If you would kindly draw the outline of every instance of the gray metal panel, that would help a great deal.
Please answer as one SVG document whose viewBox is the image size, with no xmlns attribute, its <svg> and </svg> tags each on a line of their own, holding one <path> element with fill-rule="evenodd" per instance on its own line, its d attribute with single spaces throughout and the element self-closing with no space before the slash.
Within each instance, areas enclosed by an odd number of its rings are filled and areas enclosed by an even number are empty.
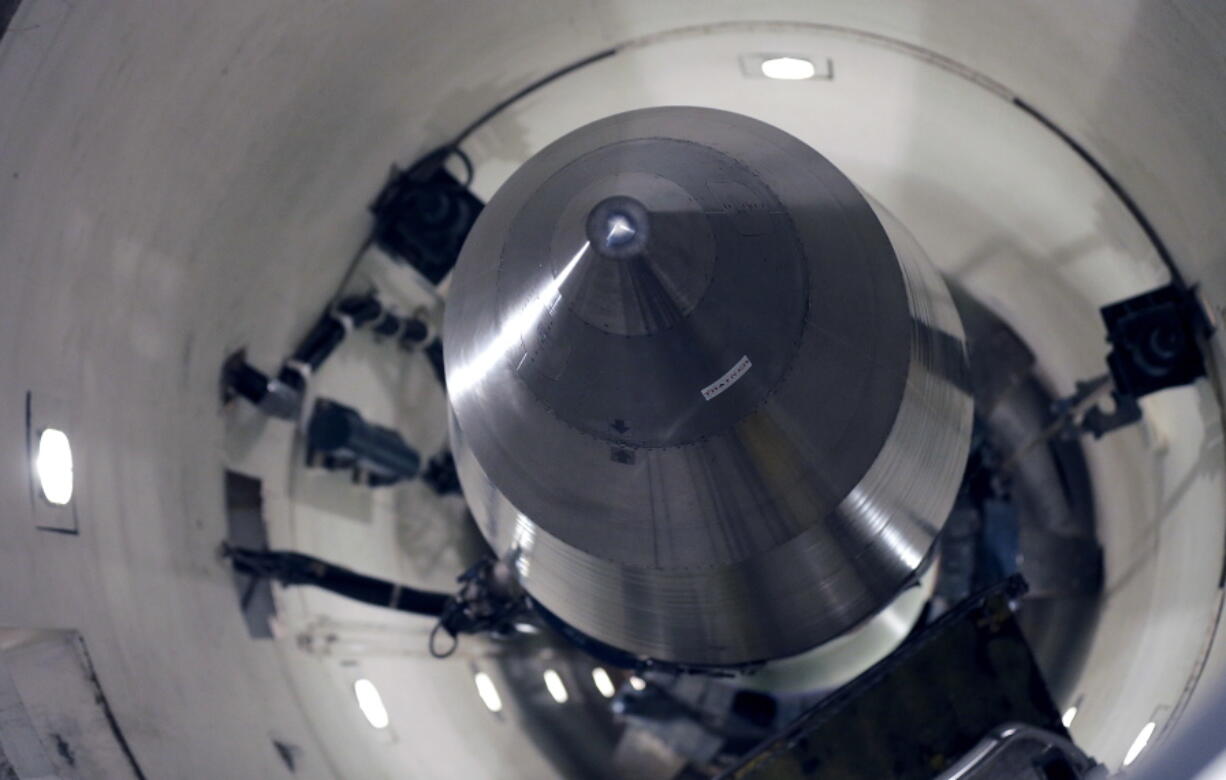
<svg viewBox="0 0 1226 780">
<path fill-rule="evenodd" d="M 484 533 L 499 553 L 515 555 L 523 584 L 545 607 L 592 636 L 637 654 L 688 663 L 731 664 L 793 654 L 840 634 L 880 610 L 922 567 L 957 488 L 966 453 L 971 413 L 961 327 L 942 281 L 900 227 L 887 225 L 850 181 L 815 151 L 772 126 L 728 112 L 677 107 L 629 112 L 594 123 L 557 141 L 520 169 L 491 201 L 470 236 L 455 273 L 445 326 L 455 452 L 466 492 Z"/>
</svg>

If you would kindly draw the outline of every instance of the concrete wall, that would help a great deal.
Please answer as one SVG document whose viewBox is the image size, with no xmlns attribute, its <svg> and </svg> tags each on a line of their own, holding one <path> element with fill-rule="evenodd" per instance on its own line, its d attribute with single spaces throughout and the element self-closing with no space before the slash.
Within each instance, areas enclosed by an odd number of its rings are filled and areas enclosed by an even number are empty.
<svg viewBox="0 0 1226 780">
<path fill-rule="evenodd" d="M 149 777 L 289 777 L 272 739 L 302 748 L 296 772 L 303 777 L 541 776 L 553 770 L 507 719 L 493 719 L 474 701 L 469 667 L 407 663 L 382 670 L 381 689 L 403 684 L 418 693 L 398 708 L 397 738 L 389 742 L 361 721 L 342 673 L 295 649 L 292 625 L 280 644 L 248 640 L 227 573 L 212 557 L 224 530 L 222 475 L 225 463 L 243 463 L 267 477 L 274 543 L 299 542 L 356 562 L 376 550 L 379 563 L 412 576 L 422 567 L 396 557 L 394 507 L 372 510 L 371 535 L 294 504 L 292 431 L 273 427 L 244 454 L 235 451 L 241 412 L 219 410 L 216 373 L 225 355 L 242 345 L 265 367 L 280 359 L 330 294 L 368 225 L 364 209 L 393 161 L 407 162 L 534 78 L 600 49 L 678 29 L 723 22 L 780 21 L 871 31 L 952 58 L 1030 101 L 1087 146 L 1136 198 L 1187 275 L 1226 303 L 1226 168 L 1225 11 L 1211 2 L 825 2 L 468 2 L 229 0 L 217 3 L 25 0 L 0 45 L 0 477 L 0 625 L 80 630 L 132 751 Z M 1214 392 L 1206 387 L 1170 401 L 1168 442 L 1208 432 L 1189 458 L 1151 459 L 1154 441 L 1133 442 L 1146 455 L 1126 468 L 1144 469 L 1152 548 L 1177 528 L 1180 551 L 1221 548 L 1221 535 L 1185 496 L 1220 500 L 1220 431 L 1203 427 L 1217 413 Z M 78 454 L 77 536 L 36 530 L 25 445 L 27 392 L 37 408 L 60 409 Z M 1201 625 L 1199 650 L 1216 677 L 1222 665 L 1207 623 L 1218 571 L 1154 555 L 1151 595 L 1133 622 L 1157 633 Z M 294 620 L 322 612 L 366 620 L 339 604 L 306 597 L 285 607 Z M 1130 742 L 1136 723 L 1099 736 L 1111 752 Z M 1191 614 L 1160 596 L 1172 592 L 1198 593 Z M 1109 639 L 1122 647 L 1134 638 L 1123 628 Z M 760 41 L 785 33 L 767 25 Z"/>
</svg>

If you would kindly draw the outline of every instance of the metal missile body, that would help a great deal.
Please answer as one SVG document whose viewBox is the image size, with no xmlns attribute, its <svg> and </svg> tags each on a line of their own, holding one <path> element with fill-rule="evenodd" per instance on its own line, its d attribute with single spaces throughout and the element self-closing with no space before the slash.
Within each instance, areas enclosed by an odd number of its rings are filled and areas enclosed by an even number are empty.
<svg viewBox="0 0 1226 780">
<path fill-rule="evenodd" d="M 906 231 L 819 153 L 774 127 L 740 115 L 702 108 L 668 107 L 629 112 L 595 122 L 555 141 L 518 170 L 491 199 L 467 239 L 453 278 L 444 328 L 453 449 L 463 489 L 483 533 L 534 599 L 580 632 L 639 657 L 706 666 L 736 665 L 793 655 L 837 637 L 877 614 L 928 567 L 933 543 L 954 500 L 968 453 L 972 412 L 962 328 L 944 282 Z"/>
</svg>

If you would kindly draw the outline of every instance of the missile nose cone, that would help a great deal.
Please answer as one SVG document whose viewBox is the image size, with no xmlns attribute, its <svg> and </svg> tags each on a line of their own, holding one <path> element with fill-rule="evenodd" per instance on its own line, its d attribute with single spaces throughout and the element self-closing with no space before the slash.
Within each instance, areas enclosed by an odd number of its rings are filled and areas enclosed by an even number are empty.
<svg viewBox="0 0 1226 780">
<path fill-rule="evenodd" d="M 922 568 L 955 494 L 969 441 L 970 400 L 958 380 L 965 368 L 961 328 L 940 277 L 830 161 L 784 132 L 746 117 L 707 109 L 672 107 L 635 111 L 602 120 L 564 136 L 523 165 L 490 200 L 470 234 L 455 270 L 444 324 L 453 452 L 479 527 L 538 603 L 578 630 L 619 649 L 662 660 L 721 666 L 790 655 L 837 636 L 882 609 Z"/>
</svg>

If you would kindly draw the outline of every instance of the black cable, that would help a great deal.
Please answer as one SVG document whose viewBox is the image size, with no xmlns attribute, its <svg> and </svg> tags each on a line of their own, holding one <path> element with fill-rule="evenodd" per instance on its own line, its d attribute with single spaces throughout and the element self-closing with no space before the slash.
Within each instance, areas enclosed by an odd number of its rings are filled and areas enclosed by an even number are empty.
<svg viewBox="0 0 1226 780">
<path fill-rule="evenodd" d="M 467 125 L 450 141 L 422 158 L 408 170 L 415 173 L 424 172 L 427 176 L 434 170 L 425 171 L 426 166 L 441 165 L 452 155 L 459 158 L 465 169 L 464 179 L 460 186 L 466 190 L 473 182 L 475 171 L 472 159 L 458 146 L 478 129 L 507 108 L 537 90 L 560 78 L 581 68 L 612 56 L 618 52 L 618 48 L 610 48 L 573 62 L 534 81 L 493 106 Z M 373 228 L 351 260 L 335 291 L 330 300 L 330 305 L 334 305 L 350 282 L 365 252 L 375 241 L 375 233 Z"/>
<path fill-rule="evenodd" d="M 451 594 L 417 589 L 359 573 L 301 553 L 271 550 L 253 550 L 225 545 L 222 550 L 237 571 L 255 577 L 268 577 L 286 586 L 310 585 L 369 604 L 427 616 L 439 617 L 446 613 L 454 599 Z"/>
<path fill-rule="evenodd" d="M 562 77 L 579 69 L 612 56 L 618 52 L 619 48 L 610 48 L 576 61 L 550 73 L 524 87 L 498 103 L 481 115 L 462 130 L 447 144 L 443 148 L 455 149 L 478 129 L 504 110 L 528 95 Z"/>
<path fill-rule="evenodd" d="M 429 635 L 428 642 L 428 650 L 432 657 L 439 659 L 444 659 L 449 657 L 455 653 L 459 646 L 460 640 L 458 635 L 446 630 L 444 623 L 440 620 L 432 629 Z M 449 647 L 444 651 L 440 651 L 437 646 L 437 637 L 440 631 L 445 631 L 451 637 L 452 641 Z"/>
<path fill-rule="evenodd" d="M 1080 142 L 1048 116 L 1037 108 L 1021 98 L 1015 97 L 1011 100 L 1015 106 L 1029 115 L 1058 137 L 1093 170 L 1124 206 L 1143 231 L 1171 275 L 1172 282 L 1178 290 L 1187 290 L 1187 285 L 1175 262 L 1173 255 L 1153 224 L 1129 192 L 1111 172 Z"/>
<path fill-rule="evenodd" d="M 450 141 L 419 160 L 409 171 L 414 170 L 429 164 L 442 165 L 452 154 L 459 158 L 465 169 L 465 177 L 460 186 L 466 190 L 472 183 L 476 172 L 471 158 L 458 146 L 477 130 L 507 108 L 530 94 L 554 81 L 579 69 L 612 56 L 618 52 L 618 48 L 610 48 L 573 62 L 534 81 L 493 106 L 467 125 Z M 375 230 L 373 226 L 367 236 L 351 259 L 341 279 L 329 301 L 329 306 L 335 305 L 351 281 L 364 254 L 376 242 Z"/>
<path fill-rule="evenodd" d="M 465 169 L 465 178 L 459 185 L 461 189 L 468 189 L 472 184 L 475 174 L 475 170 L 474 165 L 469 155 L 457 146 L 454 145 L 447 147 L 449 152 L 460 159 Z"/>
</svg>

